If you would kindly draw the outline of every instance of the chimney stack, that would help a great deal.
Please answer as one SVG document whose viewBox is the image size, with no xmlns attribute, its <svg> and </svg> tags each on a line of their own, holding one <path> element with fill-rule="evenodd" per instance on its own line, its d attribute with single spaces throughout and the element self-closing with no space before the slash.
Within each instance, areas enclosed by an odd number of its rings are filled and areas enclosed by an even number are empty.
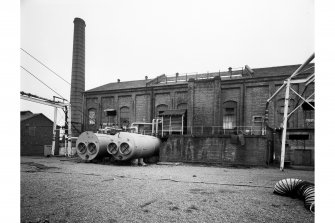
<svg viewBox="0 0 335 223">
<path fill-rule="evenodd" d="M 230 67 L 229 66 L 228 71 L 230 75 L 231 78 L 232 75 L 232 68 Z"/>
<path fill-rule="evenodd" d="M 76 137 L 79 136 L 82 131 L 83 119 L 83 113 L 82 109 L 83 101 L 83 93 L 85 90 L 85 29 L 86 25 L 84 20 L 80 18 L 74 18 L 74 22 L 73 53 L 72 62 L 72 66 L 71 89 L 70 99 L 71 109 L 71 114 L 72 136 Z"/>
</svg>

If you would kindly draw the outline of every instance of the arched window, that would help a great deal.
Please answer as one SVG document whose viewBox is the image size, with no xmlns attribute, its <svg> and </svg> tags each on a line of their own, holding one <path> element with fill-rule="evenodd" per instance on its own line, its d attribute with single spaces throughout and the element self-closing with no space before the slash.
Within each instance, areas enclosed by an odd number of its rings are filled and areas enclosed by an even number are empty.
<svg viewBox="0 0 335 223">
<path fill-rule="evenodd" d="M 91 107 L 88 111 L 89 125 L 95 125 L 96 123 L 96 109 L 92 108 Z"/>
<path fill-rule="evenodd" d="M 158 116 L 165 111 L 168 110 L 168 105 L 164 104 L 159 104 L 161 105 L 156 106 L 156 116 Z"/>
<path fill-rule="evenodd" d="M 237 102 L 233 101 L 228 101 L 224 102 L 222 107 L 223 109 L 223 129 L 232 129 L 236 126 L 237 120 Z"/>
<path fill-rule="evenodd" d="M 123 107 L 121 107 L 120 110 L 120 122 L 121 126 L 128 126 L 130 123 L 130 111 L 129 107 L 125 106 Z"/>
</svg>

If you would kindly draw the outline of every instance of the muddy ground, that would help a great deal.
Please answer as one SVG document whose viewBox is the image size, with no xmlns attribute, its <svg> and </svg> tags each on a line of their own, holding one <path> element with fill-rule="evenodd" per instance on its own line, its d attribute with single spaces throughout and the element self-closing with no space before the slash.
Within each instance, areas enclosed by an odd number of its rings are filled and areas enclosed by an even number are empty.
<svg viewBox="0 0 335 223">
<path fill-rule="evenodd" d="M 284 178 L 292 177 L 314 182 L 314 171 L 297 170 L 287 169 L 283 172 L 276 168 L 233 168 L 213 167 L 194 165 L 151 165 L 143 167 L 133 166 L 120 166 L 108 164 L 102 164 L 86 163 L 74 158 L 54 157 L 50 158 L 36 157 L 21 157 L 21 222 L 131 222 L 273 222 L 314 222 L 314 215 L 305 208 L 302 200 L 280 196 L 273 194 L 273 187 L 276 182 Z"/>
</svg>

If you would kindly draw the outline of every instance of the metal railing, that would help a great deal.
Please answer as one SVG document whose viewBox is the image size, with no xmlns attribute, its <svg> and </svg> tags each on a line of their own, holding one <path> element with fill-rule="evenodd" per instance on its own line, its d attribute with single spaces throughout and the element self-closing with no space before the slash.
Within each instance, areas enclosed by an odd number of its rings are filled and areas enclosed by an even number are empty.
<svg viewBox="0 0 335 223">
<path fill-rule="evenodd" d="M 186 82 L 190 79 L 192 78 L 196 80 L 209 79 L 211 79 L 217 76 L 221 77 L 222 78 L 233 78 L 242 77 L 242 76 L 245 72 L 243 68 L 243 67 L 239 68 L 236 68 L 231 71 L 220 71 L 216 72 L 198 73 L 199 72 L 186 73 L 171 75 L 161 75 L 152 80 L 149 84 L 164 84 L 180 82 Z"/>
<path fill-rule="evenodd" d="M 261 126 L 235 126 L 231 128 L 224 128 L 221 126 L 187 126 L 187 132 L 188 134 L 197 135 L 229 135 L 234 134 L 255 135 L 266 135 L 266 128 L 262 128 Z"/>
<path fill-rule="evenodd" d="M 181 127 L 164 126 L 163 128 L 159 128 L 158 136 L 159 135 L 175 135 L 173 134 L 183 135 L 187 134 L 194 135 L 227 135 L 235 134 L 252 135 L 260 135 L 264 136 L 267 132 L 265 127 L 257 126 L 237 126 L 230 128 L 223 128 L 223 126 L 185 126 L 183 130 Z"/>
</svg>

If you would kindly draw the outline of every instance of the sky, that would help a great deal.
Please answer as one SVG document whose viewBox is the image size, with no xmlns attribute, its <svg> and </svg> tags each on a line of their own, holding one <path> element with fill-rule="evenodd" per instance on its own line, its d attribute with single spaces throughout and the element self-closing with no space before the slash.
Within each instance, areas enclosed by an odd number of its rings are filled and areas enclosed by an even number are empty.
<svg viewBox="0 0 335 223">
<path fill-rule="evenodd" d="M 20 0 L 20 47 L 39 60 L 67 81 L 71 82 L 73 31 L 73 19 L 80 16 L 86 23 L 86 90 L 112 82 L 144 79 L 146 75 L 151 79 L 161 74 L 172 75 L 176 73 L 211 72 L 248 65 L 253 68 L 300 64 L 304 62 L 314 51 L 314 0 L 254 0 L 216 1 L 212 0 L 202 1 L 175 1 L 125 0 L 115 1 L 95 0 Z M 21 50 L 20 55 L 20 65 L 29 71 L 64 98 L 70 99 L 70 85 L 56 76 Z M 20 79 L 20 90 L 50 99 L 58 95 L 21 68 Z M 21 100 L 20 110 L 30 110 L 35 113 L 43 113 L 53 121 L 54 108 Z M 64 114 L 59 109 L 57 121 L 61 125 L 64 121 Z"/>
</svg>

